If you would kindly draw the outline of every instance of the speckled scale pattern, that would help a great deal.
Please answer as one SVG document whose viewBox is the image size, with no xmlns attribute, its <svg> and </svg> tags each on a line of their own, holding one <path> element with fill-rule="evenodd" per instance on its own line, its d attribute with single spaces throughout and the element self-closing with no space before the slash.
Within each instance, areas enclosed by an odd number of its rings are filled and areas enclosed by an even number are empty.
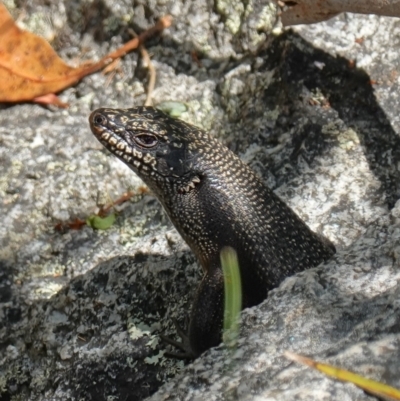
<svg viewBox="0 0 400 401">
<path fill-rule="evenodd" d="M 223 284 L 220 260 L 220 250 L 225 246 L 231 246 L 237 251 L 241 273 L 244 307 L 255 305 L 266 299 L 268 291 L 280 284 L 285 278 L 295 273 L 317 265 L 331 257 L 335 251 L 333 245 L 310 230 L 288 206 L 263 184 L 256 174 L 231 151 L 204 131 L 167 115 L 151 107 L 138 107 L 130 109 L 97 109 L 90 116 L 91 129 L 100 142 L 142 178 L 155 194 L 164 207 L 174 225 L 199 259 L 204 272 L 204 277 L 196 295 L 189 328 L 190 352 L 197 355 L 220 342 L 223 310 Z"/>
</svg>

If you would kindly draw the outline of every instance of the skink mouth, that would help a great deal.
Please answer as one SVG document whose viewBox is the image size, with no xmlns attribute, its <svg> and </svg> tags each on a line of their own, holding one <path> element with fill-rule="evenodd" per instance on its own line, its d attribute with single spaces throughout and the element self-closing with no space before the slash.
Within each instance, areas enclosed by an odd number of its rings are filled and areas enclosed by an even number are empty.
<svg viewBox="0 0 400 401">
<path fill-rule="evenodd" d="M 141 176 L 150 174 L 150 169 L 154 169 L 154 165 L 150 167 L 150 160 L 148 160 L 148 156 L 141 151 L 130 145 L 125 139 L 123 134 L 124 128 L 114 122 L 112 116 L 109 118 L 102 113 L 102 109 L 96 109 L 89 117 L 90 127 L 97 140 L 109 151 L 120 159 Z M 121 131 L 121 135 L 116 131 Z"/>
<path fill-rule="evenodd" d="M 103 115 L 99 110 L 95 110 L 89 117 L 90 128 L 97 139 L 110 151 L 115 154 L 119 157 L 125 159 L 124 162 L 129 162 L 131 158 L 132 151 L 129 151 L 130 147 L 127 143 L 121 136 L 114 132 L 113 125 L 112 121 Z M 124 154 L 129 154 L 129 157 L 124 156 Z"/>
</svg>

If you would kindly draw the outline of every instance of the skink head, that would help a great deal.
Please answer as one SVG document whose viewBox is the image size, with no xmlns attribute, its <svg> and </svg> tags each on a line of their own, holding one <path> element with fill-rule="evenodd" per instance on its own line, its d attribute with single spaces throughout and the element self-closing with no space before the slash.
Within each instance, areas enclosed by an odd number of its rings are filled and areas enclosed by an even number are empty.
<svg viewBox="0 0 400 401">
<path fill-rule="evenodd" d="M 204 135 L 204 133 L 181 121 L 172 118 L 157 109 L 150 107 L 137 107 L 129 109 L 115 109 L 103 108 L 93 111 L 89 118 L 91 130 L 99 141 L 111 152 L 124 162 L 134 171 L 159 195 L 168 188 L 179 193 L 190 192 L 201 179 L 194 171 L 193 164 L 195 158 L 190 150 L 190 146 L 195 136 Z"/>
</svg>

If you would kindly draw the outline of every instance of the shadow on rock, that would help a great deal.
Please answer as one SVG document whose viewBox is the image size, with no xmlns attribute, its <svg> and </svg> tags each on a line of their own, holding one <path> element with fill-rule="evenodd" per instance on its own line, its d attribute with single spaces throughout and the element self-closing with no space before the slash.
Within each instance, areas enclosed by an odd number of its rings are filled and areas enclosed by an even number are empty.
<svg viewBox="0 0 400 401">
<path fill-rule="evenodd" d="M 10 340 L 6 352 L 7 368 L 4 373 L 7 391 L 1 396 L 10 397 L 17 394 L 31 400 L 64 399 L 107 400 L 112 396 L 122 400 L 140 400 L 153 393 L 161 383 L 179 371 L 178 362 L 163 357 L 164 344 L 160 344 L 158 333 L 175 333 L 168 318 L 176 310 L 188 310 L 191 300 L 187 293 L 188 277 L 193 277 L 193 285 L 197 285 L 198 267 L 190 253 L 182 253 L 177 259 L 156 255 L 137 254 L 133 257 L 125 256 L 117 257 L 100 264 L 88 273 L 73 280 L 63 289 L 47 301 L 40 301 L 32 305 L 28 314 L 28 318 Z M 17 348 L 22 339 L 25 348 Z"/>
</svg>

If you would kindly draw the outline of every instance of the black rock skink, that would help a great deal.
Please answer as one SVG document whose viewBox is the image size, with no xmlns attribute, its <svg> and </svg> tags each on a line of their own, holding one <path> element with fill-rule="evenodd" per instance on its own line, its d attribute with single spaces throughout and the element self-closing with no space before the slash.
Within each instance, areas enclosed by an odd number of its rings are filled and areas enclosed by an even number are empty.
<svg viewBox="0 0 400 401">
<path fill-rule="evenodd" d="M 192 310 L 188 333 L 187 355 L 196 356 L 220 342 L 223 316 L 223 280 L 220 259 L 220 250 L 228 245 L 237 251 L 242 281 L 243 307 L 253 306 L 261 302 L 267 297 L 268 291 L 277 286 L 288 276 L 319 264 L 332 256 L 336 250 L 333 245 L 310 230 L 300 218 L 264 184 L 254 172 L 226 147 L 202 130 L 167 115 L 151 107 L 137 107 L 129 109 L 113 109 L 103 108 L 94 111 L 89 118 L 91 129 L 98 140 L 110 151 L 130 167 L 145 182 L 158 198 L 172 222 L 198 258 L 204 271 L 204 276 L 197 292 Z"/>
</svg>

